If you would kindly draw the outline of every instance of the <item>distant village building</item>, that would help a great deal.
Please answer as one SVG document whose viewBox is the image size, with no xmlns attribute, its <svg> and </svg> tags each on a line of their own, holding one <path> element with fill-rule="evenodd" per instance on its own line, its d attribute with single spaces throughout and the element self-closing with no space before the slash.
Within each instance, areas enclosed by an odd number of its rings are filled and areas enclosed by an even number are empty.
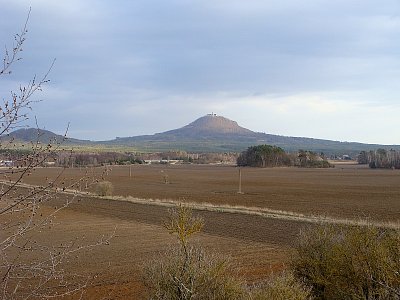
<svg viewBox="0 0 400 300">
<path fill-rule="evenodd" d="M 0 160 L 0 167 L 13 167 L 14 164 L 13 161 L 9 160 Z"/>
<path fill-rule="evenodd" d="M 175 159 L 152 159 L 143 161 L 147 164 L 178 164 L 183 162 L 183 160 Z"/>
</svg>

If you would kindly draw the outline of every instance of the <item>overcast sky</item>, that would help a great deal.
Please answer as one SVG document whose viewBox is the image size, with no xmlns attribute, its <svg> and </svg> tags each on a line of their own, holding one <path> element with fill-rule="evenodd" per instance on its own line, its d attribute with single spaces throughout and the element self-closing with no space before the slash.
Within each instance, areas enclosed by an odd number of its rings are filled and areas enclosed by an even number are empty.
<svg viewBox="0 0 400 300">
<path fill-rule="evenodd" d="M 206 114 L 213 112 L 236 121 L 242 126 L 252 130 L 273 134 L 386 144 L 400 144 L 400 0 L 328 0 L 282 0 L 278 1 L 238 0 L 113 0 L 71 0 L 65 1 L 43 0 L 0 0 L 0 44 L 12 46 L 13 36 L 23 25 L 30 6 L 32 10 L 28 26 L 29 31 L 21 60 L 14 68 L 11 76 L 0 78 L 0 95 L 3 99 L 34 75 L 43 75 L 55 57 L 56 63 L 50 74 L 51 81 L 36 98 L 44 101 L 34 105 L 31 117 L 36 116 L 40 127 L 59 133 L 70 123 L 69 136 L 84 139 L 101 140 L 160 132 L 181 127 Z"/>
</svg>

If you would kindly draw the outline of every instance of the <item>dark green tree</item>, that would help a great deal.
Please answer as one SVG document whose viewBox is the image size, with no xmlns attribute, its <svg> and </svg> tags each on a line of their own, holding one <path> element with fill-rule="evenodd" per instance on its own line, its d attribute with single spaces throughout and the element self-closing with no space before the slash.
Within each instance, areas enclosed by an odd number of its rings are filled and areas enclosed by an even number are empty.
<svg viewBox="0 0 400 300">
<path fill-rule="evenodd" d="M 250 147 L 245 151 L 241 153 L 237 160 L 237 165 L 240 166 L 265 167 L 271 167 L 284 166 L 291 165 L 291 161 L 289 157 L 285 151 L 281 148 L 276 146 L 268 145 L 259 145 Z"/>
</svg>

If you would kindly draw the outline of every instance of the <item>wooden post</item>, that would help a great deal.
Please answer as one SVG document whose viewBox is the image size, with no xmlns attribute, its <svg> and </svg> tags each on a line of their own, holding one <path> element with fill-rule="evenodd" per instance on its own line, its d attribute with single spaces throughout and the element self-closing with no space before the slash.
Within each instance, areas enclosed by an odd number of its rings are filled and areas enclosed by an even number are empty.
<svg viewBox="0 0 400 300">
<path fill-rule="evenodd" d="M 241 187 L 242 176 L 241 172 L 241 168 L 239 168 L 239 185 L 238 194 L 243 194 Z"/>
<path fill-rule="evenodd" d="M 131 164 L 129 167 L 129 176 L 131 179 L 132 175 Z"/>
</svg>

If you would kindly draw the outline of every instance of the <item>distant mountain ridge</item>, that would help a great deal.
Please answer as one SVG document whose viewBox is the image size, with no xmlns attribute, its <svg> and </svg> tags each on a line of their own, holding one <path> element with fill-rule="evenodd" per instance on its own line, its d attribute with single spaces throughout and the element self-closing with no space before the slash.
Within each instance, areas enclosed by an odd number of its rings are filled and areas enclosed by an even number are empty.
<svg viewBox="0 0 400 300">
<path fill-rule="evenodd" d="M 168 150 L 183 150 L 197 152 L 237 152 L 242 151 L 253 145 L 266 144 L 276 145 L 283 148 L 287 151 L 294 151 L 302 149 L 328 153 L 350 153 L 355 154 L 363 150 L 371 150 L 379 148 L 387 148 L 400 149 L 400 145 L 389 145 L 367 144 L 352 142 L 344 142 L 302 137 L 292 137 L 268 134 L 257 132 L 241 127 L 235 122 L 224 117 L 213 114 L 208 114 L 180 128 L 152 135 L 139 136 L 120 138 L 105 142 L 108 144 L 132 146 L 141 149 L 165 151 Z"/>
<path fill-rule="evenodd" d="M 83 140 L 72 138 L 68 138 L 70 137 L 65 138 L 64 135 L 55 134 L 55 133 L 44 129 L 32 128 L 20 128 L 2 137 L 1 140 L 9 140 L 13 139 L 16 142 L 20 142 L 27 143 L 32 141 L 33 142 L 37 141 L 41 143 L 58 142 L 62 142 L 66 144 L 80 144 L 78 145 L 94 143 L 88 140 Z"/>
<path fill-rule="evenodd" d="M 352 142 L 344 142 L 302 137 L 292 137 L 268 134 L 252 131 L 240 126 L 236 122 L 215 114 L 208 114 L 180 128 L 150 135 L 146 135 L 129 137 L 122 137 L 107 141 L 102 141 L 98 142 L 68 138 L 65 144 L 72 145 L 101 145 L 115 147 L 121 146 L 134 148 L 138 151 L 145 151 L 154 152 L 159 151 L 182 150 L 193 152 L 238 152 L 246 150 L 250 146 L 264 144 L 275 145 L 281 147 L 287 151 L 296 151 L 300 149 L 308 150 L 330 154 L 356 154 L 364 150 L 372 150 L 380 148 L 400 150 L 400 145 L 389 145 L 367 144 Z M 38 129 L 19 129 L 9 134 L 9 138 L 26 142 L 37 139 L 38 135 Z M 56 139 L 60 142 L 64 137 L 46 130 L 40 130 L 40 142 L 47 142 Z"/>
</svg>

